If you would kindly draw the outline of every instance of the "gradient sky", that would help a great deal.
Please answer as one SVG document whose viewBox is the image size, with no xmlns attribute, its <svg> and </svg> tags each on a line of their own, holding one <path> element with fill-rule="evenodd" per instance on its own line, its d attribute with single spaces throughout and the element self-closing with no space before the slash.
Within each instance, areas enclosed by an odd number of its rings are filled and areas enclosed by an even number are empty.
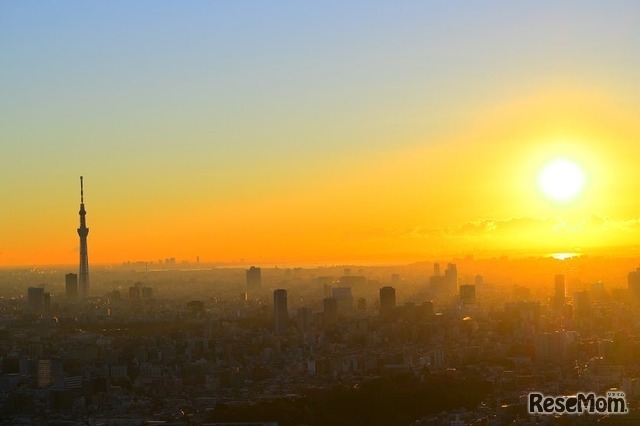
<svg viewBox="0 0 640 426">
<path fill-rule="evenodd" d="M 349 1 L 298 2 L 134 1 L 4 1 L 0 5 L 0 266 L 75 263 L 78 255 L 79 175 L 85 176 L 90 263 L 102 263 L 167 258 L 224 262 L 243 260 L 248 263 L 358 261 L 399 261 L 465 254 L 538 253 L 639 245 L 640 231 L 640 3 L 636 1 L 490 2 L 455 1 L 395 2 Z M 588 187 L 579 200 L 559 207 L 540 195 L 534 182 L 542 166 L 558 155 L 578 160 L 588 175 Z"/>
</svg>

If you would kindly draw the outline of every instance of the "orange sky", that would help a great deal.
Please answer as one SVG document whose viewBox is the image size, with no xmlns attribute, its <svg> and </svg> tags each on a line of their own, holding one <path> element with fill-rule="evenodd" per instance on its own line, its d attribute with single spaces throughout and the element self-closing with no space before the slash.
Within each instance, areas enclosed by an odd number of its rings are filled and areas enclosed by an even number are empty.
<svg viewBox="0 0 640 426">
<path fill-rule="evenodd" d="M 545 253 L 551 251 L 587 251 L 599 247 L 634 245 L 640 235 L 637 200 L 620 194 L 637 194 L 639 178 L 634 156 L 640 121 L 622 105 L 598 92 L 560 92 L 531 96 L 488 109 L 447 138 L 426 145 L 417 139 L 402 150 L 385 150 L 337 160 L 335 164 L 324 164 L 326 171 L 291 173 L 286 180 L 273 182 L 271 187 L 243 188 L 222 204 L 214 197 L 177 188 L 147 188 L 138 197 L 133 180 L 131 187 L 117 190 L 93 183 L 91 175 L 86 178 L 90 258 L 99 263 L 166 258 L 224 262 L 243 259 L 247 262 L 400 261 L 447 255 L 513 253 Z M 44 199 L 23 219 L 35 224 L 27 241 L 8 232 L 8 240 L 22 243 L 13 247 L 16 258 L 27 263 L 73 263 L 77 254 L 77 199 L 75 184 L 70 183 L 64 204 Z M 564 206 L 555 205 L 538 192 L 535 179 L 544 163 L 560 155 L 569 156 L 582 165 L 588 177 L 588 187 L 579 199 Z M 4 265 L 13 263 L 4 255 Z"/>
<path fill-rule="evenodd" d="M 396 6 L 319 5 L 257 6 L 249 12 L 236 6 L 198 1 L 177 10 L 171 3 L 158 3 L 144 13 L 128 13 L 128 4 L 87 5 L 71 8 L 65 3 L 61 6 L 4 5 L 0 31 L 4 55 L 0 58 L 1 157 L 0 266 L 77 263 L 79 176 L 84 174 L 90 262 L 152 261 L 169 257 L 210 262 L 398 262 L 457 255 L 542 254 L 552 251 L 592 251 L 602 247 L 633 247 L 640 241 L 638 148 L 640 83 L 635 62 L 639 27 L 629 5 L 513 3 L 489 8 L 471 4 L 464 7 L 419 3 Z M 561 206 L 542 196 L 535 183 L 543 166 L 557 157 L 571 158 L 586 172 L 587 186 L 578 199 Z"/>
</svg>

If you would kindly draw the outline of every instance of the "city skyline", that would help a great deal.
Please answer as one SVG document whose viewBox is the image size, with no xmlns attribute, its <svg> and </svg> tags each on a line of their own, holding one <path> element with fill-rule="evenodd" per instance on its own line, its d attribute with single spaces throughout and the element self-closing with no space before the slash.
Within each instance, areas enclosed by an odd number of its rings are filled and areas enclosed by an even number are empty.
<svg viewBox="0 0 640 426">
<path fill-rule="evenodd" d="M 0 5 L 0 97 L 3 200 L 10 207 L 1 211 L 0 267 L 76 263 L 80 249 L 74 230 L 75 181 L 78 175 L 91 176 L 92 265 L 173 258 L 208 263 L 294 264 L 407 262 L 458 256 L 542 255 L 554 252 L 594 253 L 615 247 L 619 253 L 636 254 L 640 237 L 640 202 L 634 198 L 640 178 L 635 162 L 639 133 L 638 102 L 638 4 L 631 2 L 586 3 L 492 2 L 483 5 L 346 3 L 251 5 L 156 2 L 84 4 L 69 1 L 43 5 L 10 3 Z M 540 191 L 537 182 L 545 167 L 563 157 L 572 160 L 584 174 L 581 193 L 571 202 L 558 202 Z"/>
<path fill-rule="evenodd" d="M 96 2 L 64 0 L 53 2 L 0 2 L 0 215 L 0 424 L 126 424 L 310 426 L 391 425 L 640 424 L 640 197 L 640 113 L 640 3 L 627 0 L 386 2 L 357 0 L 312 2 L 238 2 L 149 0 Z"/>
</svg>

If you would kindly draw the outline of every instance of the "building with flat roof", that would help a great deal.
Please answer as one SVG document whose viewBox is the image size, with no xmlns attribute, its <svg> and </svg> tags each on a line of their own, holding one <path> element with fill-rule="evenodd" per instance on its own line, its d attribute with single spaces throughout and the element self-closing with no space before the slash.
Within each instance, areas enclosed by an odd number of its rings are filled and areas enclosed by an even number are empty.
<svg viewBox="0 0 640 426">
<path fill-rule="evenodd" d="M 284 289 L 275 289 L 274 292 L 274 332 L 279 335 L 287 330 L 289 317 L 288 316 L 287 295 L 287 291 Z"/>
</svg>

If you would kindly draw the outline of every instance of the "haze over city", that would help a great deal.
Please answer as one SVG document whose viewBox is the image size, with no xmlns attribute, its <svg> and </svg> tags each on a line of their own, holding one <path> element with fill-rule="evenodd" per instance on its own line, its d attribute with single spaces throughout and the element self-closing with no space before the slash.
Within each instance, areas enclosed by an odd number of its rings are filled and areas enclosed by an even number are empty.
<svg viewBox="0 0 640 426">
<path fill-rule="evenodd" d="M 55 425 L 301 426 L 352 425 L 408 426 L 640 424 L 640 154 L 640 3 L 631 1 L 407 2 L 350 1 L 292 2 L 135 1 L 63 2 L 0 2 L 0 324 L 0 423 Z"/>
</svg>

